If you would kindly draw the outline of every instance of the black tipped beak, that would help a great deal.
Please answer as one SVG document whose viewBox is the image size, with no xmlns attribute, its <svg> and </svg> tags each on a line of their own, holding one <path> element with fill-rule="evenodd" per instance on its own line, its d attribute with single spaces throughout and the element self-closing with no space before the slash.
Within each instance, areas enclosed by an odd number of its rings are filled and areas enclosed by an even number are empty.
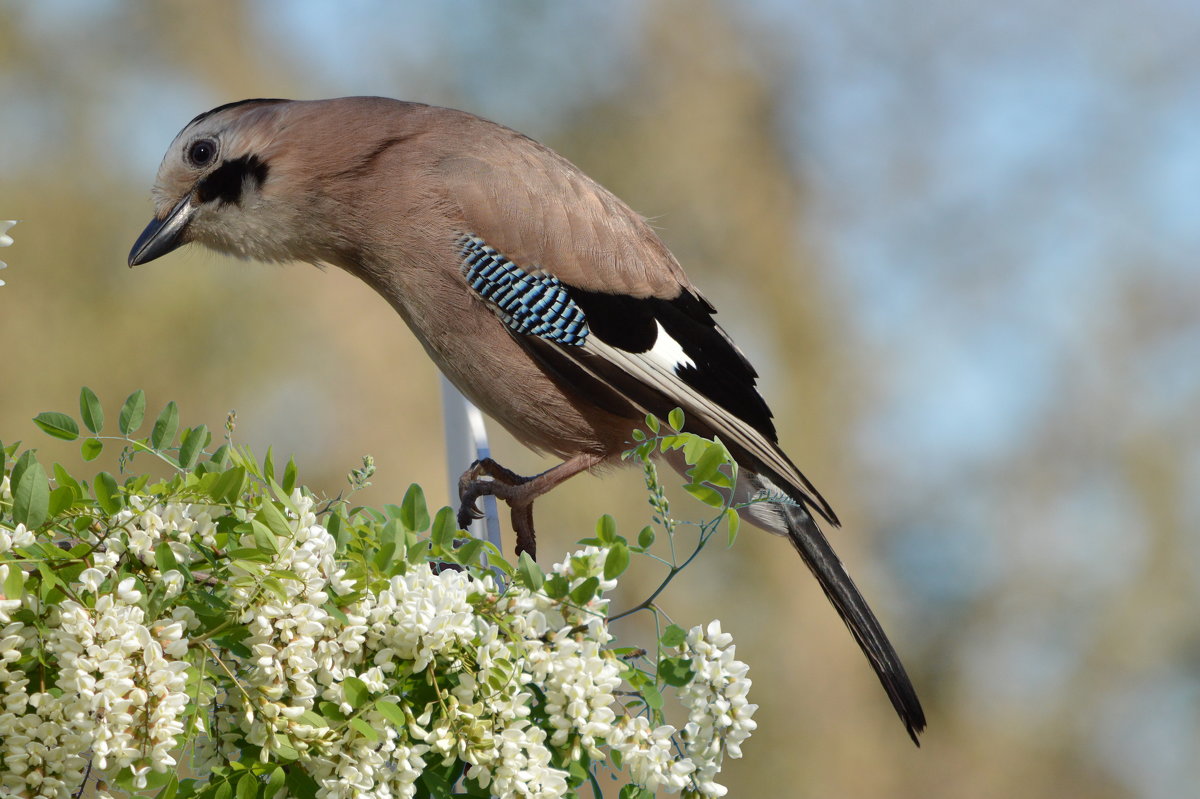
<svg viewBox="0 0 1200 799">
<path fill-rule="evenodd" d="M 165 218 L 151 220 L 131 249 L 128 259 L 128 265 L 132 267 L 154 260 L 174 250 L 186 242 L 183 235 L 194 211 L 191 195 L 184 197 Z"/>
</svg>

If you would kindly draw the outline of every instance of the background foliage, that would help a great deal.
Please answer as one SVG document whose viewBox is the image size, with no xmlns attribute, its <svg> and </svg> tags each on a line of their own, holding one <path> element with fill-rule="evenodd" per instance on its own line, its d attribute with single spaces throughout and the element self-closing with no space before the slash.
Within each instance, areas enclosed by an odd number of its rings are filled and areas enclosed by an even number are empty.
<svg viewBox="0 0 1200 799">
<path fill-rule="evenodd" d="M 310 480 L 332 490 L 367 451 L 387 474 L 363 495 L 368 504 L 395 502 L 413 480 L 434 487 L 443 477 L 435 373 L 393 312 L 344 274 L 247 265 L 188 251 L 136 272 L 122 265 L 150 210 L 147 191 L 167 142 L 198 111 L 240 97 L 376 93 L 466 107 L 548 141 L 651 218 L 761 371 L 787 449 L 836 505 L 848 529 L 835 540 L 897 640 L 932 715 L 923 750 L 913 753 L 851 640 L 783 543 L 748 531 L 731 551 L 707 551 L 675 595 L 704 618 L 721 616 L 755 670 L 759 733 L 727 777 L 735 795 L 760 795 L 783 782 L 808 795 L 1176 797 L 1199 781 L 1200 695 L 1196 654 L 1198 438 L 1197 192 L 1200 11 L 1192 3 L 1018 2 L 805 2 L 353 3 L 216 0 L 202 4 L 121 0 L 3 0 L 0 12 L 0 219 L 20 218 L 0 293 L 0 429 L 7 438 L 46 406 L 67 406 L 82 382 L 115 407 L 131 385 L 145 385 L 152 406 L 179 396 L 197 418 L 218 419 L 235 406 L 255 447 L 328 468 Z M 605 511 L 631 527 L 645 514 L 638 473 L 571 481 L 537 506 L 544 553 L 563 553 Z M 496 454 L 519 471 L 545 465 L 501 439 Z"/>
</svg>

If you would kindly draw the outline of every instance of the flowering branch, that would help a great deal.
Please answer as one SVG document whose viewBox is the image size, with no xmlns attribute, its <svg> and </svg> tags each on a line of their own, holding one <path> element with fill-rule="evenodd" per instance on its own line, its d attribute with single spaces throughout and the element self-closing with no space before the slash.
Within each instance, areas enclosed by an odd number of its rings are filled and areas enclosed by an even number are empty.
<svg viewBox="0 0 1200 799">
<path fill-rule="evenodd" d="M 69 797 L 92 775 L 99 795 L 134 791 L 168 797 L 575 797 L 586 783 L 598 797 L 601 764 L 626 774 L 622 799 L 644 799 L 659 791 L 706 798 L 726 793 L 715 777 L 755 727 L 746 669 L 717 621 L 687 629 L 661 622 L 654 601 L 732 513 L 722 492 L 736 474 L 723 446 L 678 432 L 683 418 L 672 413 L 670 432 L 651 417 L 629 456 L 643 459 L 657 524 L 668 534 L 669 555 L 655 555 L 652 527 L 630 544 L 606 515 L 580 549 L 545 571 L 526 556 L 511 565 L 491 543 L 462 535 L 446 507 L 431 516 L 419 487 L 412 485 L 399 506 L 354 507 L 345 498 L 319 502 L 301 486 L 293 461 L 278 474 L 270 451 L 261 462 L 232 442 L 233 422 L 216 448 L 206 427 L 181 428 L 176 403 L 168 403 L 144 438 L 145 395 L 135 391 L 118 413 L 118 435 L 102 435 L 105 412 L 87 388 L 80 395 L 80 417 L 44 412 L 34 420 L 49 435 L 81 442 L 81 456 L 90 461 L 114 441 L 121 445 L 122 479 L 102 471 L 86 482 L 55 465 L 52 482 L 32 451 L 0 446 L 0 793 L 17 796 Z M 677 529 L 649 455 L 675 448 L 693 465 L 687 490 L 720 510 L 682 562 L 674 554 Z M 644 554 L 669 567 L 664 582 L 636 608 L 611 616 L 608 597 L 633 554 Z M 637 610 L 652 611 L 662 630 L 653 652 L 615 644 L 610 623 Z M 168 469 L 165 476 L 123 473 L 139 452 L 149 452 Z M 687 721 L 680 728 L 668 723 L 663 692 L 674 695 Z M 351 476 L 352 489 L 366 483 L 370 461 Z"/>
</svg>

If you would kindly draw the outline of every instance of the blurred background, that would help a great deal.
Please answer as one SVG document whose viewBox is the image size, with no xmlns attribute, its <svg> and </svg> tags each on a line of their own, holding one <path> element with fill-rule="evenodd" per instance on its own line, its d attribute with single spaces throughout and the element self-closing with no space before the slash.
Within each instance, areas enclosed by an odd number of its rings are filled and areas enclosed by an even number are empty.
<svg viewBox="0 0 1200 799">
<path fill-rule="evenodd" d="M 17 218 L 0 296 L 0 439 L 22 439 L 83 473 L 75 446 L 54 447 L 29 421 L 40 410 L 76 411 L 79 386 L 91 385 L 111 410 L 135 387 L 147 390 L 152 411 L 176 398 L 186 423 L 220 427 L 229 408 L 238 410 L 237 440 L 298 458 L 305 482 L 331 496 L 367 452 L 380 469 L 363 502 L 397 502 L 413 480 L 446 501 L 437 375 L 398 317 L 363 285 L 340 273 L 237 262 L 188 249 L 135 271 L 124 266 L 129 247 L 150 216 L 149 190 L 166 145 L 195 113 L 238 98 L 379 94 L 460 107 L 514 127 L 556 148 L 652 220 L 759 370 L 786 448 L 843 515 L 836 543 L 905 657 L 931 718 L 921 750 L 913 749 L 859 651 L 787 545 L 748 528 L 730 551 L 714 545 L 668 592 L 663 604 L 684 627 L 720 616 L 751 668 L 760 729 L 724 774 L 732 796 L 869 797 L 1183 797 L 1200 785 L 1200 536 L 1200 272 L 1200 4 L 1176 1 L 827 0 L 375 3 L 304 0 L 210 0 L 200 3 L 105 0 L 0 1 L 0 219 Z M 551 563 L 609 511 L 630 536 L 648 520 L 638 473 L 575 478 L 537 505 L 542 561 Z M 493 429 L 499 460 L 527 474 L 549 466 Z M 657 583 L 655 570 L 638 567 L 617 604 L 632 604 Z M 704 509 L 679 497 L 677 516 L 700 519 Z"/>
</svg>

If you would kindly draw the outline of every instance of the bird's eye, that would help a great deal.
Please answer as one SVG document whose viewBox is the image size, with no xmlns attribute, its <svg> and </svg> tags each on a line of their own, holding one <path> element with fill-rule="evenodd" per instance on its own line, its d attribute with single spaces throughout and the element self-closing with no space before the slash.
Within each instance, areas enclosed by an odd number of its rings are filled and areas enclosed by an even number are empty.
<svg viewBox="0 0 1200 799">
<path fill-rule="evenodd" d="M 216 154 L 217 150 L 217 146 L 216 142 L 210 139 L 201 139 L 194 142 L 188 147 L 187 154 L 187 159 L 193 166 L 200 167 L 206 166 L 212 161 Z"/>
</svg>

